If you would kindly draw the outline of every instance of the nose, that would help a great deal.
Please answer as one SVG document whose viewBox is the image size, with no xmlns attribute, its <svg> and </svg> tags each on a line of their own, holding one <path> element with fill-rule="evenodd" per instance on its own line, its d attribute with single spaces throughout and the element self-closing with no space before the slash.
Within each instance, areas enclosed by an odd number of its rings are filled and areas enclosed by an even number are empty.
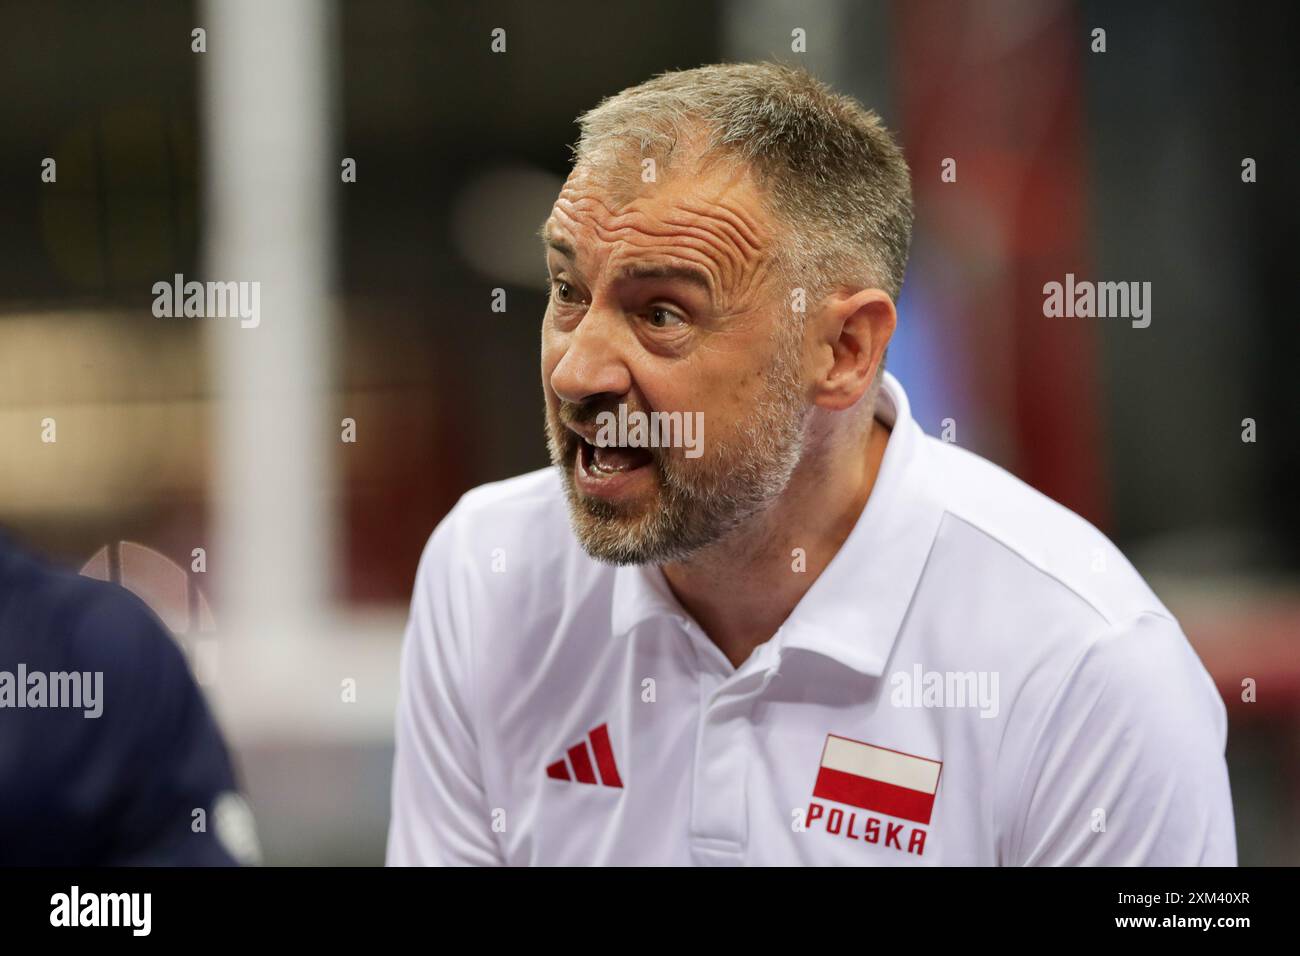
<svg viewBox="0 0 1300 956">
<path fill-rule="evenodd" d="M 562 343 L 563 352 L 550 377 L 551 387 L 559 398 L 569 403 L 580 404 L 602 395 L 617 397 L 627 394 L 631 386 L 631 374 L 620 352 L 621 318 L 615 311 L 592 309 L 586 313 Z"/>
</svg>

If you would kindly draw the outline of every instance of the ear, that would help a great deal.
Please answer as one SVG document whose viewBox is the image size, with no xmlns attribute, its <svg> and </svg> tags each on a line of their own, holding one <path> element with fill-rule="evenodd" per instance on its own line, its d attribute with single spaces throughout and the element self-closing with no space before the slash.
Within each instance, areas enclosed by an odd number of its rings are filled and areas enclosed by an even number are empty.
<svg viewBox="0 0 1300 956">
<path fill-rule="evenodd" d="M 869 390 L 896 327 L 897 318 L 894 304 L 888 294 L 879 289 L 864 289 L 853 292 L 836 292 L 827 297 L 815 321 L 819 362 L 814 387 L 814 401 L 818 406 L 832 410 L 844 410 L 856 404 Z"/>
</svg>

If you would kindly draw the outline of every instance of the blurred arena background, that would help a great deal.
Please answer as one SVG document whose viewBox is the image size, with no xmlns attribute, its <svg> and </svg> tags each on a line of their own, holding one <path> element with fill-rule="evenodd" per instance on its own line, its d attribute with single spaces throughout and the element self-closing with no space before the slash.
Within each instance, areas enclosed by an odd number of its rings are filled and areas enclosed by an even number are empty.
<svg viewBox="0 0 1300 956">
<path fill-rule="evenodd" d="M 537 353 L 545 271 L 535 232 L 563 180 L 577 112 L 659 71 L 721 60 L 773 58 L 797 62 L 879 111 L 901 138 L 913 170 L 919 216 L 890 367 L 910 390 L 919 423 L 934 435 L 951 419 L 956 438 L 1089 518 L 1116 540 L 1179 618 L 1226 699 L 1231 721 L 1228 751 L 1242 864 L 1300 863 L 1300 416 L 1295 379 L 1300 340 L 1293 296 L 1297 229 L 1295 5 L 1160 2 L 699 2 L 322 3 L 313 0 L 93 3 L 30 0 L 0 4 L 0 526 L 62 564 L 121 581 L 146 596 L 186 647 L 237 756 L 268 864 L 373 864 L 383 861 L 398 651 L 415 564 L 429 531 L 466 488 L 545 464 Z M 1153 283 L 1153 324 L 1139 331 L 1124 320 L 1043 318 L 1042 284 L 1065 275 Z M 223 319 L 155 319 L 151 285 L 174 276 L 261 281 L 262 325 L 253 331 Z M 1245 157 L 1257 160 L 1258 183 L 1241 182 Z M 41 182 L 43 158 L 57 159 L 57 181 Z M 939 179 L 947 157 L 957 158 L 957 183 Z M 1257 702 L 1241 701 L 1243 679 L 1258 681 Z M 1089 50 L 1096 27 L 1106 29 L 1106 53 Z M 1244 418 L 1257 422 L 1257 442 L 1241 441 Z M 495 288 L 507 290 L 507 311 L 491 311 Z M 806 53 L 791 52 L 794 29 L 806 31 Z M 344 418 L 355 420 L 356 442 L 340 441 Z M 206 30 L 206 52 L 192 52 L 193 29 Z M 57 442 L 42 442 L 44 419 L 57 422 Z M 341 181 L 344 159 L 356 160 L 356 182 Z M 505 52 L 491 51 L 493 29 L 505 29 Z"/>
</svg>

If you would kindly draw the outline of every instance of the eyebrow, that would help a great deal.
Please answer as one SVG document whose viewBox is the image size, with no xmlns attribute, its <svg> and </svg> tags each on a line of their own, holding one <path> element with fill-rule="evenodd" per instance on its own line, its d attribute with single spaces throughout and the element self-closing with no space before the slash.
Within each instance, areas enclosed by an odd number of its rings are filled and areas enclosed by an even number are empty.
<svg viewBox="0 0 1300 956">
<path fill-rule="evenodd" d="M 571 259 L 575 258 L 574 249 L 570 244 L 561 239 L 549 237 L 544 237 L 548 247 Z"/>
<path fill-rule="evenodd" d="M 658 280 L 681 281 L 696 286 L 712 297 L 713 287 L 711 277 L 700 268 L 666 264 L 632 263 L 620 269 L 615 278 L 624 281 Z M 549 234 L 549 218 L 538 231 L 546 246 L 571 259 L 576 259 L 574 247 L 564 240 Z"/>
<path fill-rule="evenodd" d="M 648 280 L 671 280 L 682 281 L 696 286 L 711 295 L 713 291 L 711 279 L 703 270 L 692 267 L 664 264 L 643 264 L 633 263 L 621 268 L 617 275 L 618 279 L 627 281 Z"/>
<path fill-rule="evenodd" d="M 575 258 L 574 249 L 570 244 L 563 240 L 553 236 L 549 232 L 550 221 L 549 216 L 539 229 L 537 234 L 543 241 L 545 245 L 570 258 Z"/>
</svg>

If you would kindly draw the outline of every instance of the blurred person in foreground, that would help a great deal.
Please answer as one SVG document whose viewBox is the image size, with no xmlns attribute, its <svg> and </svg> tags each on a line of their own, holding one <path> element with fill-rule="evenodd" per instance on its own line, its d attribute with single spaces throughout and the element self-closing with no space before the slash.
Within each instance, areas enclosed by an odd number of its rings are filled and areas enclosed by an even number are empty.
<svg viewBox="0 0 1300 956">
<path fill-rule="evenodd" d="M 1092 526 L 982 458 L 925 435 L 911 416 L 903 386 L 884 369 L 911 238 L 911 176 L 900 149 L 875 114 L 796 69 L 740 63 L 667 73 L 609 98 L 581 117 L 574 166 L 542 230 L 551 291 L 541 330 L 541 371 L 552 468 L 470 491 L 432 534 L 417 573 L 403 660 L 388 858 L 391 864 L 818 864 L 907 865 L 1236 864 L 1223 703 L 1176 621 L 1116 548 Z"/>
<path fill-rule="evenodd" d="M 0 866 L 234 865 L 257 861 L 258 851 L 251 816 L 238 790 L 226 746 L 176 642 L 142 601 L 121 586 L 50 568 L 0 535 Z"/>
</svg>

